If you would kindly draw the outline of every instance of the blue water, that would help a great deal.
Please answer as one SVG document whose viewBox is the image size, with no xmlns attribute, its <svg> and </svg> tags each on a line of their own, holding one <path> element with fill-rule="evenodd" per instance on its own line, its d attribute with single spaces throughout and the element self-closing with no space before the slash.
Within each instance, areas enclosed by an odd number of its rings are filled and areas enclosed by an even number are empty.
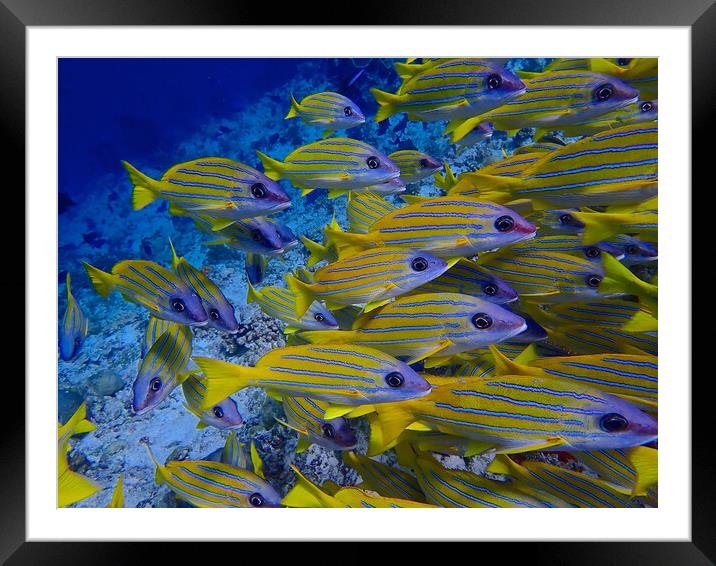
<svg viewBox="0 0 716 566">
<path fill-rule="evenodd" d="M 233 114 L 249 108 L 251 103 L 297 74 L 305 60 L 284 58 L 266 60 L 248 59 L 78 59 L 59 60 L 59 190 L 72 195 L 83 193 L 95 177 L 118 169 L 118 156 L 131 162 L 171 151 L 172 146 L 209 120 L 231 119 Z M 315 61 L 338 88 L 349 81 L 360 69 L 349 60 Z M 374 102 L 370 96 L 358 96 L 356 102 L 367 110 L 373 110 Z M 370 62 L 370 68 L 380 72 L 381 62 Z M 340 92 L 356 95 L 357 88 L 344 89 Z"/>
</svg>

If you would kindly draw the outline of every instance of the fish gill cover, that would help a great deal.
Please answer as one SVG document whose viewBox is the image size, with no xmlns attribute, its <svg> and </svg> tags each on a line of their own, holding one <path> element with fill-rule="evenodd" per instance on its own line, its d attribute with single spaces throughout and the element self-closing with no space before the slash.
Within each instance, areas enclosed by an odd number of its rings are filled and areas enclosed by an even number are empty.
<svg viewBox="0 0 716 566">
<path fill-rule="evenodd" d="M 651 59 L 423 59 L 63 59 L 59 61 L 58 478 L 59 506 L 197 507 L 640 507 L 657 505 L 657 70 Z"/>
</svg>

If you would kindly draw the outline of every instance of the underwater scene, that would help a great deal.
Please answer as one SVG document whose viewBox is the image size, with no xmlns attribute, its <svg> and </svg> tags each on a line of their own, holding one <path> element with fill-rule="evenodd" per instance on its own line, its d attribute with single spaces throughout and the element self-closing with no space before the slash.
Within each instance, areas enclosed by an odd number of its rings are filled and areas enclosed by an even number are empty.
<svg viewBox="0 0 716 566">
<path fill-rule="evenodd" d="M 657 59 L 630 58 L 550 59 L 63 59 L 59 59 L 58 310 L 58 507 L 654 507 L 658 505 L 658 288 Z"/>
</svg>

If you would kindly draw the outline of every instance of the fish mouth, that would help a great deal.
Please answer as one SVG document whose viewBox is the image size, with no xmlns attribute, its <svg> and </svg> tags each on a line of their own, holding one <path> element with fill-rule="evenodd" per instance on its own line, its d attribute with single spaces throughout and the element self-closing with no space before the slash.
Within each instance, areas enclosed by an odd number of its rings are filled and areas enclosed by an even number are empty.
<svg viewBox="0 0 716 566">
<path fill-rule="evenodd" d="M 516 243 L 534 238 L 537 236 L 538 231 L 535 227 L 529 232 L 523 231 L 526 229 L 518 228 L 514 231 L 518 233 L 523 233 L 515 242 Z"/>
<path fill-rule="evenodd" d="M 426 380 L 426 384 L 428 385 L 427 389 L 423 390 L 413 391 L 408 399 L 414 399 L 423 397 L 429 394 L 433 389 L 433 388 Z"/>
<path fill-rule="evenodd" d="M 279 256 L 285 253 L 286 249 L 284 247 L 280 247 L 269 251 L 263 252 L 262 253 L 261 251 L 262 255 L 267 255 L 272 257 Z"/>
<path fill-rule="evenodd" d="M 133 413 L 137 416 L 140 416 L 147 413 L 148 412 L 154 407 L 152 406 L 145 406 L 147 407 L 138 408 L 134 405 L 132 405 L 132 409 Z"/>
<path fill-rule="evenodd" d="M 209 321 L 207 318 L 206 320 L 200 321 L 192 321 L 189 325 L 189 326 L 200 327 L 207 326 L 209 322 Z"/>
<path fill-rule="evenodd" d="M 523 85 L 521 89 L 515 90 L 507 94 L 502 98 L 505 103 L 510 101 L 526 93 L 527 91 L 527 87 L 522 83 Z"/>
<path fill-rule="evenodd" d="M 276 212 L 287 209 L 288 208 L 292 206 L 290 199 L 283 202 L 280 202 L 274 205 L 268 209 L 268 212 Z"/>
<path fill-rule="evenodd" d="M 529 328 L 529 326 L 525 320 L 522 325 L 518 328 L 517 329 L 513 329 L 506 337 L 501 340 L 503 341 L 508 340 L 508 339 L 518 335 L 525 331 Z"/>
</svg>

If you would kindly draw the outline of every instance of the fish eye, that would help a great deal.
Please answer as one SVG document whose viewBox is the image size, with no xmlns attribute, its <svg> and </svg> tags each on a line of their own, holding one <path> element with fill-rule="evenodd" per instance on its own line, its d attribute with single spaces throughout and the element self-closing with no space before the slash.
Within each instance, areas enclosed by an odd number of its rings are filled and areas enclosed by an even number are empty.
<svg viewBox="0 0 716 566">
<path fill-rule="evenodd" d="M 325 316 L 321 313 L 317 313 L 314 315 L 314 319 L 318 322 L 324 322 L 325 320 Z"/>
<path fill-rule="evenodd" d="M 603 416 L 600 420 L 600 428 L 606 432 L 620 432 L 625 430 L 628 428 L 629 424 L 628 420 L 622 415 L 615 413 L 610 413 Z"/>
<path fill-rule="evenodd" d="M 572 223 L 573 219 L 572 215 L 570 214 L 562 214 L 559 219 L 561 224 L 565 225 L 570 224 Z"/>
<path fill-rule="evenodd" d="M 653 108 L 653 103 L 649 101 L 644 101 L 640 106 L 640 110 L 643 112 L 648 112 L 652 110 Z"/>
<path fill-rule="evenodd" d="M 617 64 L 620 66 L 628 66 L 631 61 L 631 59 L 629 58 L 618 58 L 617 60 Z"/>
<path fill-rule="evenodd" d="M 387 384 L 392 388 L 396 388 L 401 387 L 404 383 L 404 379 L 403 375 L 398 372 L 393 372 L 388 374 L 385 379 Z"/>
<path fill-rule="evenodd" d="M 502 83 L 502 80 L 500 76 L 496 74 L 492 74 L 487 77 L 486 83 L 489 89 L 495 89 L 500 87 Z"/>
<path fill-rule="evenodd" d="M 335 432 L 334 427 L 330 424 L 325 422 L 322 426 L 323 436 L 327 438 L 334 438 L 335 434 Z"/>
<path fill-rule="evenodd" d="M 500 232 L 507 232 L 513 229 L 514 225 L 514 221 L 512 217 L 508 216 L 501 216 L 496 220 L 494 225 L 496 229 Z"/>
<path fill-rule="evenodd" d="M 210 309 L 209 314 L 210 318 L 214 320 L 218 320 L 220 317 L 219 313 L 217 309 Z"/>
<path fill-rule="evenodd" d="M 373 156 L 370 156 L 366 161 L 367 164 L 370 169 L 375 169 L 379 167 L 380 166 L 380 162 L 377 157 Z"/>
<path fill-rule="evenodd" d="M 421 168 L 428 168 L 430 165 L 429 161 L 426 159 L 424 158 L 420 160 L 419 164 Z"/>
<path fill-rule="evenodd" d="M 183 312 L 185 309 L 185 305 L 183 300 L 179 298 L 175 298 L 171 300 L 171 305 L 173 309 L 177 312 Z"/>
<path fill-rule="evenodd" d="M 428 267 L 428 262 L 422 257 L 417 257 L 411 262 L 411 266 L 414 271 L 420 272 L 425 271 Z"/>
<path fill-rule="evenodd" d="M 220 418 L 218 419 L 223 418 L 224 414 L 224 413 L 223 409 L 219 406 L 215 406 L 212 410 L 215 417 Z"/>
<path fill-rule="evenodd" d="M 600 257 L 601 253 L 601 251 L 599 248 L 592 246 L 585 248 L 584 252 L 587 258 L 595 258 Z"/>
<path fill-rule="evenodd" d="M 264 237 L 260 230 L 254 228 L 251 232 L 251 237 L 254 241 L 259 242 L 263 241 Z"/>
<path fill-rule="evenodd" d="M 258 199 L 261 199 L 265 197 L 267 192 L 265 185 L 262 183 L 256 183 L 251 186 L 251 192 L 254 197 Z"/>
<path fill-rule="evenodd" d="M 586 284 L 590 287 L 595 288 L 599 287 L 600 284 L 603 278 L 597 275 L 593 274 L 592 275 L 588 275 L 586 279 Z"/>
<path fill-rule="evenodd" d="M 160 378 L 156 376 L 150 383 L 150 389 L 154 392 L 156 392 L 160 390 L 162 386 L 162 382 Z"/>
<path fill-rule="evenodd" d="M 81 341 L 79 337 L 75 337 L 74 340 L 74 344 L 75 346 L 79 346 L 81 342 Z"/>
<path fill-rule="evenodd" d="M 254 507 L 260 507 L 264 505 L 264 498 L 258 493 L 254 493 L 249 496 L 248 500 L 250 504 Z"/>
<path fill-rule="evenodd" d="M 497 286 L 491 283 L 487 284 L 482 287 L 483 291 L 486 295 L 493 296 L 497 294 L 498 290 Z"/>
<path fill-rule="evenodd" d="M 488 314 L 484 313 L 477 313 L 472 318 L 472 322 L 475 327 L 479 329 L 487 329 L 491 327 L 493 323 L 492 318 Z"/>
<path fill-rule="evenodd" d="M 626 253 L 630 255 L 633 255 L 638 253 L 638 247 L 632 244 L 626 247 Z"/>
<path fill-rule="evenodd" d="M 353 114 L 352 108 L 349 106 L 348 106 L 344 108 L 344 115 L 348 117 L 352 116 Z"/>
<path fill-rule="evenodd" d="M 614 87 L 610 84 L 605 84 L 596 88 L 594 92 L 594 96 L 597 100 L 602 101 L 609 99 L 614 93 Z"/>
</svg>

